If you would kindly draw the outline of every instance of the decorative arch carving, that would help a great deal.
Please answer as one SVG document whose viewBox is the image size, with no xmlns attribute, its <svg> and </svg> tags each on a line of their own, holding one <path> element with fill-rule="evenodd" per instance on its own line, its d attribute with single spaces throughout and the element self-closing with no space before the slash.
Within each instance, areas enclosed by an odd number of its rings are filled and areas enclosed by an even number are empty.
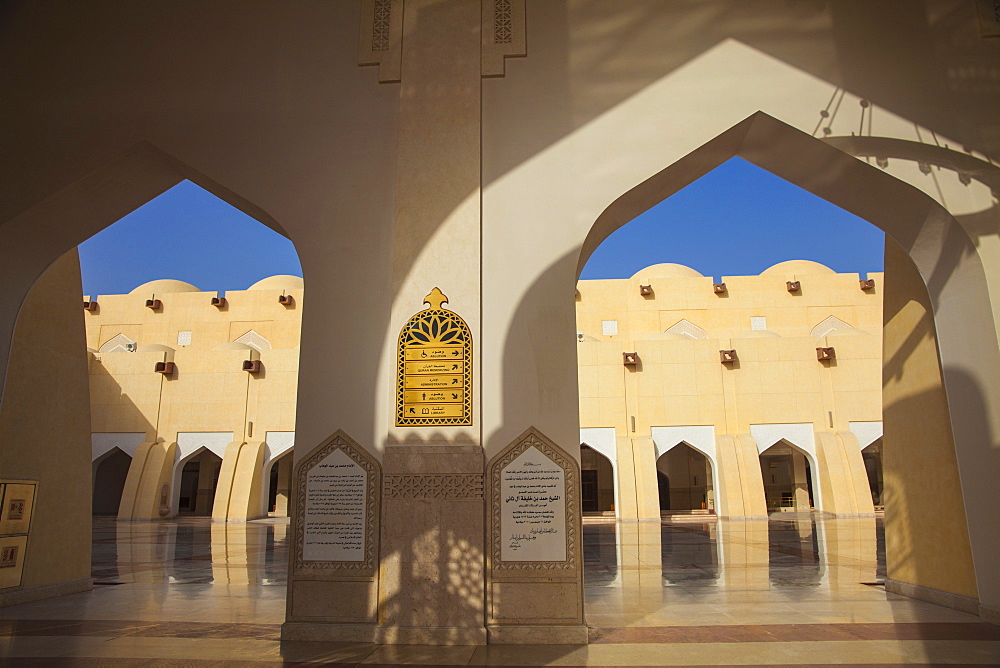
<svg viewBox="0 0 1000 668">
<path fill-rule="evenodd" d="M 818 324 L 812 329 L 811 334 L 814 338 L 820 338 L 827 335 L 833 331 L 855 329 L 844 321 L 834 316 L 829 316 Z"/>
<path fill-rule="evenodd" d="M 273 347 L 267 339 L 253 330 L 249 330 L 249 331 L 237 338 L 234 342 L 246 345 L 258 351 L 269 350 Z"/>
<path fill-rule="evenodd" d="M 133 350 L 136 342 L 120 332 L 99 347 L 99 353 L 129 352 Z"/>
<path fill-rule="evenodd" d="M 703 329 L 685 319 L 682 319 L 663 332 L 669 334 L 677 334 L 691 339 L 702 340 L 708 338 L 707 332 Z"/>
</svg>

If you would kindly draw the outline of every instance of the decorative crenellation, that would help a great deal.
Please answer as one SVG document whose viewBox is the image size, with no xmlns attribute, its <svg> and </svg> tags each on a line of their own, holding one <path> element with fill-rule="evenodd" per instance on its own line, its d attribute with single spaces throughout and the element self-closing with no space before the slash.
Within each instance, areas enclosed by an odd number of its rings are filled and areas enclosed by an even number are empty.
<svg viewBox="0 0 1000 668">
<path fill-rule="evenodd" d="M 352 439 L 343 430 L 338 430 L 327 440 L 312 451 L 296 466 L 293 493 L 293 503 L 295 510 L 292 523 L 294 568 L 296 573 L 317 569 L 327 574 L 335 574 L 339 571 L 351 575 L 374 575 L 377 569 L 378 542 L 379 532 L 378 528 L 381 468 L 379 462 Z M 364 559 L 359 561 L 307 561 L 303 558 L 305 538 L 304 531 L 308 475 L 309 471 L 337 449 L 343 451 L 350 459 L 364 470 L 367 476 L 365 503 L 365 542 Z"/>
<path fill-rule="evenodd" d="M 482 0 L 482 32 L 481 72 L 483 77 L 494 77 L 503 76 L 505 72 L 504 58 L 526 56 L 525 25 L 525 7 L 524 0 Z"/>
<path fill-rule="evenodd" d="M 396 82 L 400 80 L 401 68 L 401 55 L 403 0 L 362 0 L 362 8 L 360 26 L 358 65 L 379 65 L 379 82 Z"/>
<path fill-rule="evenodd" d="M 390 46 L 390 37 L 391 15 L 392 11 L 391 0 L 374 0 L 374 13 L 372 39 L 372 52 L 379 52 L 388 51 Z"/>
<path fill-rule="evenodd" d="M 512 9 L 511 0 L 495 0 L 494 9 L 494 44 L 508 44 L 512 42 L 513 33 L 512 22 Z"/>
<path fill-rule="evenodd" d="M 384 495 L 388 498 L 440 499 L 473 498 L 482 498 L 484 493 L 484 480 L 482 475 L 476 474 L 434 474 L 430 475 L 384 475 Z"/>
<path fill-rule="evenodd" d="M 579 502 L 579 465 L 576 460 L 535 428 L 531 427 L 490 461 L 487 474 L 490 486 L 488 518 L 490 529 L 490 545 L 491 567 L 494 572 L 556 571 L 570 573 L 578 568 L 580 544 L 579 529 L 581 518 Z M 533 446 L 563 470 L 565 483 L 566 561 L 503 561 L 502 556 L 502 530 L 501 526 L 503 507 L 501 495 L 501 477 L 505 469 L 524 452 Z"/>
</svg>

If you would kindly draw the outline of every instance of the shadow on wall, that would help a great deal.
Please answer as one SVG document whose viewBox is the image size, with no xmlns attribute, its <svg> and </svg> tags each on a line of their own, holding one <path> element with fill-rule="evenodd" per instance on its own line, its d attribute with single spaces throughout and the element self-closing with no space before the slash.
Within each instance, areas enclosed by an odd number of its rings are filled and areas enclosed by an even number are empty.
<svg viewBox="0 0 1000 668">
<path fill-rule="evenodd" d="M 482 628 L 485 612 L 483 607 L 484 555 L 477 546 L 482 543 L 482 523 L 474 521 L 450 521 L 431 510 L 441 505 L 437 500 L 407 499 L 413 522 L 422 524 L 422 531 L 403 549 L 381 554 L 381 589 L 388 594 L 380 603 L 379 624 L 390 626 L 449 628 L 452 636 L 446 640 L 458 644 L 468 643 L 469 639 L 463 633 L 463 629 L 476 630 Z M 467 527 L 466 533 L 454 527 Z"/>
<path fill-rule="evenodd" d="M 931 302 L 943 313 L 989 314 L 990 305 L 980 260 L 964 230 L 940 205 L 913 187 L 759 112 L 646 180 L 611 203 L 593 224 L 577 255 L 570 251 L 548 266 L 525 291 L 506 333 L 503 356 L 502 426 L 488 438 L 489 448 L 501 447 L 528 420 L 560 442 L 576 442 L 579 429 L 576 400 L 577 388 L 572 295 L 578 275 L 593 249 L 619 227 L 735 154 L 869 221 L 887 233 L 887 248 L 896 246 L 891 235 L 912 249 L 909 254 L 898 250 L 927 300 L 924 325 L 932 327 Z M 915 330 L 900 331 L 904 346 L 884 363 L 895 370 L 903 384 L 898 403 L 885 399 L 886 451 L 907 448 L 905 457 L 890 456 L 885 460 L 889 577 L 967 596 L 976 596 L 967 526 L 977 527 L 983 541 L 990 541 L 989 521 L 981 507 L 969 511 L 970 523 L 963 521 L 963 481 L 969 490 L 986 490 L 996 483 L 985 479 L 997 458 L 983 386 L 958 367 L 943 369 L 950 395 L 971 397 L 950 414 L 946 395 L 938 380 L 935 412 L 929 413 L 919 398 L 928 383 L 926 360 L 918 374 L 902 376 L 903 363 L 922 354 L 918 349 L 926 337 Z M 982 470 L 959 481 L 950 425 L 961 425 L 964 438 L 977 437 L 976 443 L 962 446 L 969 460 L 983 462 Z M 900 414 L 926 420 L 925 428 L 894 439 L 890 422 L 901 405 Z M 942 577 L 941 573 L 964 561 L 973 589 Z M 926 505 L 934 502 L 930 490 L 953 499 L 953 513 L 943 515 Z M 974 350 L 995 353 L 995 341 L 981 332 L 967 342 Z M 953 328 L 948 333 L 949 359 L 964 362 Z M 937 464 L 918 472 L 912 469 L 918 453 Z M 931 362 L 940 368 L 939 346 L 930 346 Z M 887 308 L 891 310 L 892 277 L 886 280 Z M 954 537 L 948 545 L 940 537 L 947 526 Z M 961 281 L 966 299 L 958 298 L 955 287 Z M 527 396 L 523 389 L 537 387 L 538 395 Z M 917 271 L 917 261 L 923 268 L 926 283 Z M 985 377 L 996 372 L 986 365 Z M 508 415 L 520 423 L 508 424 Z M 918 420 L 908 418 L 911 429 Z"/>
</svg>

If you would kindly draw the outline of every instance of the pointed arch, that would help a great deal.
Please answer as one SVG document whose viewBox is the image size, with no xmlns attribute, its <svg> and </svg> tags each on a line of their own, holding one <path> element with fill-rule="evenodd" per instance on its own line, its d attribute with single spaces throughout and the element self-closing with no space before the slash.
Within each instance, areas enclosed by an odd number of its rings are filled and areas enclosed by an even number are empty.
<svg viewBox="0 0 1000 668">
<path fill-rule="evenodd" d="M 815 338 L 821 338 L 829 334 L 834 331 L 843 330 L 850 330 L 855 328 L 839 318 L 831 315 L 816 325 L 811 331 L 811 336 Z"/>
<path fill-rule="evenodd" d="M 664 331 L 665 334 L 674 334 L 697 340 L 702 340 L 708 338 L 707 332 L 700 327 L 685 319 L 682 319 Z"/>
<path fill-rule="evenodd" d="M 131 352 L 135 350 L 136 342 L 124 334 L 119 333 L 100 346 L 98 352 L 103 353 L 126 352 Z"/>
<path fill-rule="evenodd" d="M 251 329 L 234 340 L 235 343 L 240 343 L 248 346 L 259 352 L 272 349 L 272 346 L 268 339 Z"/>
</svg>

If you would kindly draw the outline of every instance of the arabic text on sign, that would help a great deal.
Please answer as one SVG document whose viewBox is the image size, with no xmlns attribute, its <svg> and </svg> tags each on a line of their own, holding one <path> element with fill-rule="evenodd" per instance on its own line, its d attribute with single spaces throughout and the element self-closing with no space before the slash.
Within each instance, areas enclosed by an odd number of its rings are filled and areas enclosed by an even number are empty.
<svg viewBox="0 0 1000 668">
<path fill-rule="evenodd" d="M 464 351 L 462 346 L 440 347 L 431 347 L 413 346 L 411 345 L 405 349 L 405 361 L 451 360 L 459 360 L 464 359 Z"/>
<path fill-rule="evenodd" d="M 406 375 L 415 374 L 460 374 L 464 372 L 464 361 L 436 361 L 432 362 L 404 362 L 404 370 Z"/>
<path fill-rule="evenodd" d="M 464 387 L 462 375 L 424 375 L 422 376 L 406 376 L 404 379 L 404 389 L 408 390 L 425 389 L 443 389 L 450 388 L 460 390 Z"/>
<path fill-rule="evenodd" d="M 464 393 L 461 389 L 436 391 L 437 390 L 408 390 L 404 392 L 404 402 L 408 404 L 411 403 L 458 403 L 464 401 Z"/>
<path fill-rule="evenodd" d="M 411 418 L 448 417 L 463 417 L 463 403 L 447 404 L 414 404 L 404 403 L 404 418 Z"/>
</svg>

